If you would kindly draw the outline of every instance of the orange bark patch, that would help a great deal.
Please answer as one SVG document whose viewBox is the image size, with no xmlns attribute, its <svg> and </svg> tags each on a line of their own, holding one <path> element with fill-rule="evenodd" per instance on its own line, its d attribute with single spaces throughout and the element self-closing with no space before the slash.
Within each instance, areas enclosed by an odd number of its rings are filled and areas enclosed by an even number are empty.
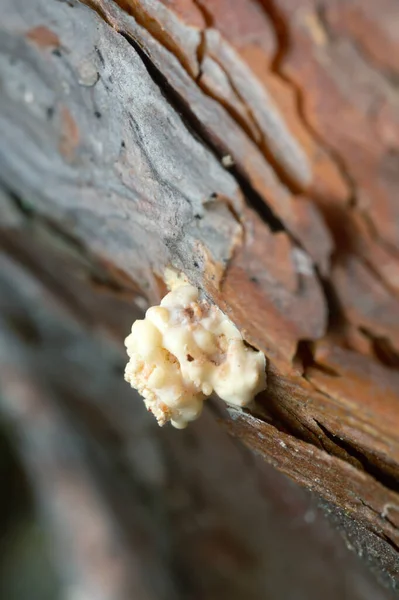
<svg viewBox="0 0 399 600">
<path fill-rule="evenodd" d="M 26 32 L 26 38 L 35 43 L 39 47 L 43 49 L 50 48 L 56 48 L 60 46 L 60 41 L 57 35 L 51 30 L 44 26 L 38 26 Z"/>
<path fill-rule="evenodd" d="M 78 145 L 80 140 L 80 134 L 79 129 L 75 120 L 67 107 L 62 107 L 61 112 L 61 137 L 59 147 L 59 151 L 66 159 L 71 160 Z"/>
</svg>

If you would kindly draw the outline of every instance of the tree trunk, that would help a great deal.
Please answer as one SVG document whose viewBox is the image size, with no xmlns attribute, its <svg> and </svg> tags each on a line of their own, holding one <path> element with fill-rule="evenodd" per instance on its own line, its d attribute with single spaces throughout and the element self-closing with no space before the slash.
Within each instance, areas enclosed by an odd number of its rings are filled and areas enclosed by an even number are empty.
<svg viewBox="0 0 399 600">
<path fill-rule="evenodd" d="M 399 586 L 399 184 L 398 6 L 395 0 L 301 0 L 28 0 L 0 0 L 2 18 L 0 26 L 0 405 L 7 457 L 11 472 L 10 504 L 31 490 L 54 545 L 58 592 L 71 600 L 190 599 L 392 598 Z M 250 410 L 237 411 L 210 400 L 201 419 L 183 432 L 158 428 L 136 394 L 123 382 L 124 340 L 133 321 L 164 295 L 163 271 L 168 264 L 180 270 L 229 316 L 249 343 L 267 356 L 267 387 Z M 4 524 L 13 507 L 4 500 Z"/>
</svg>

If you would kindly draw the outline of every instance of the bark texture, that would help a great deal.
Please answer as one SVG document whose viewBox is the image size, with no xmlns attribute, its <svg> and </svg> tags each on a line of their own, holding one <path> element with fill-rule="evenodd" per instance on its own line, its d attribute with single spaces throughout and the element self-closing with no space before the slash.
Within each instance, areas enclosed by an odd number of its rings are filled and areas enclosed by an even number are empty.
<svg viewBox="0 0 399 600">
<path fill-rule="evenodd" d="M 398 586 L 399 512 L 399 184 L 398 6 L 395 0 L 325 0 L 85 0 L 0 0 L 2 19 L 0 25 L 0 411 L 57 545 L 62 585 L 85 598 L 312 598 L 360 598 L 388 598 Z M 268 357 L 268 387 L 249 412 L 228 411 L 212 402 L 201 421 L 185 432 L 159 431 L 123 381 L 123 340 L 133 320 L 164 294 L 163 269 L 170 264 L 183 272 L 236 323 L 247 341 Z M 242 441 L 268 464 L 240 445 Z"/>
</svg>

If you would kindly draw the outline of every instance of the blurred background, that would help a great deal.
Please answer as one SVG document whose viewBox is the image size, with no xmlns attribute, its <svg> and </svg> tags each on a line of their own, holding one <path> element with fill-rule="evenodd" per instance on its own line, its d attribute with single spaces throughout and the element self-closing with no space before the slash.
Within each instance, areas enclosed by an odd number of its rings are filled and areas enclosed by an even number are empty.
<svg viewBox="0 0 399 600">
<path fill-rule="evenodd" d="M 378 538 L 263 463 L 224 431 L 223 406 L 209 402 L 202 417 L 182 432 L 169 427 L 159 428 L 139 397 L 122 379 L 126 357 L 122 341 L 133 320 L 143 314 L 147 301 L 134 290 L 122 293 L 99 267 L 89 266 L 78 252 L 54 245 L 54 240 L 32 219 L 27 218 L 21 227 L 2 236 L 7 251 L 0 256 L 0 474 L 2 485 L 0 520 L 0 596 L 6 600 L 28 600 L 228 599 L 376 599 L 393 597 L 397 579 L 397 554 Z M 16 208 L 13 198 L 2 204 L 2 216 L 11 224 Z"/>
</svg>

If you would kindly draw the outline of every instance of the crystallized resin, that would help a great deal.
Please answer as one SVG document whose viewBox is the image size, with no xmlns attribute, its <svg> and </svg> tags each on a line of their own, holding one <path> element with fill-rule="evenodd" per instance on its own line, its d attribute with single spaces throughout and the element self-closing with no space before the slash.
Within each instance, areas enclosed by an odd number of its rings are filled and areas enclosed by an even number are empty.
<svg viewBox="0 0 399 600">
<path fill-rule="evenodd" d="M 183 428 L 201 414 L 204 399 L 214 393 L 227 403 L 242 407 L 248 405 L 255 395 L 266 388 L 265 368 L 266 360 L 264 355 L 245 344 L 237 328 L 219 308 L 199 296 L 199 291 L 183 279 L 176 276 L 170 284 L 172 290 L 163 299 L 160 305 L 148 309 L 144 320 L 134 322 L 130 335 L 125 340 L 129 360 L 125 372 L 125 379 L 143 396 L 147 409 L 153 413 L 161 426 L 170 421 L 176 428 Z"/>
</svg>

